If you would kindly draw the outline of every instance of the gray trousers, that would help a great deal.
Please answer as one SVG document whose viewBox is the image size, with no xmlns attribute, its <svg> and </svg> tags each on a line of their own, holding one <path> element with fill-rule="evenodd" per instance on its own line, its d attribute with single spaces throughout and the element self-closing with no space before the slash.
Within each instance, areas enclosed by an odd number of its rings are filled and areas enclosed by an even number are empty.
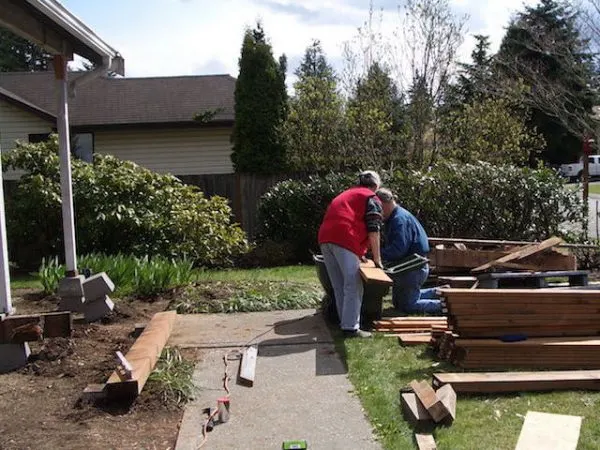
<svg viewBox="0 0 600 450">
<path fill-rule="evenodd" d="M 340 326 L 342 330 L 359 330 L 361 308 L 363 293 L 363 285 L 360 273 L 360 260 L 357 255 L 342 247 L 330 243 L 320 244 L 321 250 L 327 270 L 334 292 L 337 310 L 340 318 Z"/>
</svg>

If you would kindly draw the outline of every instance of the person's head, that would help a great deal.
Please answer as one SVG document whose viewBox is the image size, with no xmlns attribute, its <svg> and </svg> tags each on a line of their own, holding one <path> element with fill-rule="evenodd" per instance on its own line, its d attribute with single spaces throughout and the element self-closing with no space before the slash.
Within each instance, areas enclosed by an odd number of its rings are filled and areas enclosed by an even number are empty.
<svg viewBox="0 0 600 450">
<path fill-rule="evenodd" d="M 396 206 L 395 198 L 392 192 L 389 189 L 383 188 L 378 190 L 377 190 L 376 194 L 382 204 L 383 208 L 383 217 L 385 221 L 391 214 Z"/>
<path fill-rule="evenodd" d="M 368 170 L 360 173 L 359 176 L 358 184 L 363 187 L 367 187 L 375 192 L 378 190 L 381 185 L 381 179 L 379 175 L 374 171 Z"/>
</svg>

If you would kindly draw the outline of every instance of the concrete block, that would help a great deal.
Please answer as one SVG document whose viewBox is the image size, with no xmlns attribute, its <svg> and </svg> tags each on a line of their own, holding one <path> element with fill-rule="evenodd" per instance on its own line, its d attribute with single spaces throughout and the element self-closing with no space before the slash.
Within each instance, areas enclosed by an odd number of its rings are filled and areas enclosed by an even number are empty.
<svg viewBox="0 0 600 450">
<path fill-rule="evenodd" d="M 80 275 L 75 277 L 66 277 L 59 281 L 58 293 L 59 297 L 83 297 L 84 295 L 83 286 L 84 276 Z"/>
<path fill-rule="evenodd" d="M 98 299 L 90 302 L 86 301 L 84 304 L 84 309 L 83 311 L 86 322 L 92 322 L 100 319 L 104 317 L 110 313 L 114 308 L 114 304 L 110 298 L 105 295 L 102 299 Z"/>
<path fill-rule="evenodd" d="M 110 279 L 104 271 L 100 273 L 92 276 L 84 280 L 83 284 L 84 296 L 87 302 L 94 301 L 94 300 L 103 298 L 106 295 L 113 292 L 115 288 L 114 283 Z"/>
<path fill-rule="evenodd" d="M 0 373 L 7 373 L 18 369 L 24 366 L 28 361 L 29 356 L 31 352 L 28 343 L 15 344 L 0 344 Z"/>
<path fill-rule="evenodd" d="M 75 297 L 71 297 L 61 296 L 59 304 L 59 311 L 84 312 L 84 300 L 83 296 Z"/>
</svg>

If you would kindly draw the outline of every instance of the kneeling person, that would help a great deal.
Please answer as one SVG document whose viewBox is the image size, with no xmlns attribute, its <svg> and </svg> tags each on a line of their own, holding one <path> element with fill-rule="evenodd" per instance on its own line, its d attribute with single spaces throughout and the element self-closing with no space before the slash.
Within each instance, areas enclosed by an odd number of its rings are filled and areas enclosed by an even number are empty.
<svg viewBox="0 0 600 450">
<path fill-rule="evenodd" d="M 414 254 L 426 256 L 430 250 L 427 236 L 421 224 L 415 216 L 405 209 L 397 205 L 392 192 L 387 189 L 379 189 L 376 194 L 382 203 L 383 208 L 384 228 L 384 242 L 381 249 L 381 256 L 388 266 L 396 265 L 406 258 Z M 440 301 L 437 297 L 436 288 L 426 289 L 420 289 L 429 276 L 429 266 L 426 264 L 420 268 L 397 274 L 392 276 L 394 282 L 392 296 L 394 307 L 406 313 L 418 313 L 441 314 L 442 309 Z"/>
</svg>

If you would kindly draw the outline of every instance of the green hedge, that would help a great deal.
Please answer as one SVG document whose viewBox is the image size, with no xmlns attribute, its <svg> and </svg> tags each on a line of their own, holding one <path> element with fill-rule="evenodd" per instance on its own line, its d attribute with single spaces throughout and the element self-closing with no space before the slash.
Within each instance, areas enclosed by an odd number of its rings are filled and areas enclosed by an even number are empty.
<svg viewBox="0 0 600 450">
<path fill-rule="evenodd" d="M 430 236 L 522 240 L 542 239 L 554 234 L 562 234 L 561 226 L 567 222 L 581 221 L 584 213 L 583 206 L 578 194 L 565 188 L 564 182 L 553 170 L 544 168 L 535 170 L 508 166 L 496 166 L 486 163 L 471 164 L 445 164 L 436 166 L 427 171 L 399 171 L 382 175 L 384 185 L 392 190 L 397 196 L 400 204 L 415 214 L 421 221 Z M 314 177 L 306 181 L 285 181 L 276 185 L 262 197 L 259 207 L 259 216 L 261 227 L 261 239 L 293 243 L 297 259 L 306 260 L 310 250 L 318 250 L 316 239 L 318 228 L 328 204 L 337 194 L 353 184 L 356 177 L 352 174 L 331 174 L 321 178 Z"/>
<path fill-rule="evenodd" d="M 96 154 L 92 165 L 72 158 L 72 173 L 78 252 L 83 253 L 104 253 L 110 255 L 124 253 L 139 256 L 161 256 L 167 258 L 189 258 L 197 264 L 211 266 L 227 264 L 248 250 L 245 234 L 238 226 L 231 223 L 231 211 L 226 199 L 218 197 L 207 198 L 197 188 L 183 184 L 174 176 L 158 174 L 127 161 L 122 161 L 112 156 Z M 63 254 L 58 142 L 54 135 L 47 143 L 18 145 L 16 149 L 2 156 L 4 169 L 10 168 L 21 169 L 27 172 L 20 180 L 17 188 L 7 205 L 8 242 L 12 261 L 25 268 L 37 268 L 42 258 Z"/>
</svg>

